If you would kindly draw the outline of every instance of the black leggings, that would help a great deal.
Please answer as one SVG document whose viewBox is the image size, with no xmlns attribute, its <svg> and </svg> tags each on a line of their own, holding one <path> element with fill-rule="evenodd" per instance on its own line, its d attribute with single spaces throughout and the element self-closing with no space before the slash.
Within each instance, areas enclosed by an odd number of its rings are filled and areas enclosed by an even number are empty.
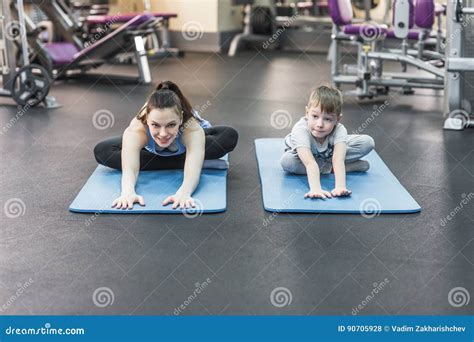
<svg viewBox="0 0 474 342">
<path fill-rule="evenodd" d="M 238 134 L 236 130 L 231 127 L 223 126 L 217 126 L 209 128 L 204 128 L 205 136 L 205 159 L 217 159 L 232 151 L 237 144 L 238 138 Z M 122 137 L 120 136 L 105 140 L 97 144 L 94 149 L 95 158 L 98 163 L 114 169 L 121 170 L 121 159 Z M 154 154 L 143 148 L 140 152 L 140 170 L 153 170 L 180 169 L 184 168 L 185 154 L 174 156 L 165 157 Z"/>
</svg>

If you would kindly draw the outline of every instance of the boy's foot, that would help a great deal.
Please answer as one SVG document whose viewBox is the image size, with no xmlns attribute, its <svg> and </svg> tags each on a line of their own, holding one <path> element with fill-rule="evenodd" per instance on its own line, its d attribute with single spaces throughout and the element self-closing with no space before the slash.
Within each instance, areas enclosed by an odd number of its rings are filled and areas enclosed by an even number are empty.
<svg viewBox="0 0 474 342">
<path fill-rule="evenodd" d="M 365 172 L 369 170 L 370 166 L 369 162 L 365 160 L 358 160 L 353 162 L 347 163 L 345 164 L 346 172 Z"/>
</svg>

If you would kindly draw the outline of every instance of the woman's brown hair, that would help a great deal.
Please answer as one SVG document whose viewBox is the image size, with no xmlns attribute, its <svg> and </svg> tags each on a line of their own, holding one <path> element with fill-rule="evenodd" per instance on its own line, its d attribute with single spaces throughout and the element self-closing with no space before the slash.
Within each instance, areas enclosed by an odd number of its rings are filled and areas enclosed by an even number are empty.
<svg viewBox="0 0 474 342">
<path fill-rule="evenodd" d="M 153 92 L 149 97 L 145 105 L 140 110 L 136 116 L 137 119 L 146 124 L 148 114 L 154 109 L 175 108 L 182 121 L 183 126 L 189 119 L 194 117 L 193 110 L 189 101 L 183 94 L 178 86 L 174 83 L 170 81 L 164 81 L 159 83 Z"/>
</svg>

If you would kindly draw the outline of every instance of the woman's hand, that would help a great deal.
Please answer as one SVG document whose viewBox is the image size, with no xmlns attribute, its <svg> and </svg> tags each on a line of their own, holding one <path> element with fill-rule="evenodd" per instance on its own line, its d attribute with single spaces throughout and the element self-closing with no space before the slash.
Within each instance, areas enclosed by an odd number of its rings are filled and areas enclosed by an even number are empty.
<svg viewBox="0 0 474 342">
<path fill-rule="evenodd" d="M 179 191 L 174 195 L 170 196 L 165 199 L 162 204 L 165 206 L 171 203 L 173 203 L 173 204 L 172 208 L 175 209 L 179 207 L 180 209 L 184 209 L 195 208 L 196 206 L 194 199 L 192 198 L 190 194 L 186 193 L 180 193 Z"/>
<path fill-rule="evenodd" d="M 132 209 L 134 204 L 138 202 L 141 206 L 145 206 L 144 197 L 140 196 L 135 193 L 131 193 L 129 194 L 123 194 L 119 197 L 113 201 L 112 206 L 113 208 L 120 209 Z"/>
<path fill-rule="evenodd" d="M 317 189 L 315 190 L 311 190 L 304 195 L 305 198 L 318 198 L 322 199 L 331 198 L 332 196 L 330 192 L 321 189 Z"/>
<path fill-rule="evenodd" d="M 351 191 L 344 187 L 337 187 L 331 191 L 331 194 L 335 197 L 341 197 L 350 196 L 352 192 L 353 191 Z"/>
</svg>

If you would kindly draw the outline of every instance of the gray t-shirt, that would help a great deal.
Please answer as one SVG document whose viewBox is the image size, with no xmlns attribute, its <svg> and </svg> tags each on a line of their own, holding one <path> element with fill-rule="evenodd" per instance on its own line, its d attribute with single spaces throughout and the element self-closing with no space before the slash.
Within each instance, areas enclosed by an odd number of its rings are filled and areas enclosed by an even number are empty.
<svg viewBox="0 0 474 342">
<path fill-rule="evenodd" d="M 310 148 L 315 158 L 331 158 L 333 154 L 334 146 L 337 143 L 347 141 L 347 130 L 340 122 L 336 125 L 331 134 L 328 135 L 321 145 L 312 135 L 308 126 L 306 117 L 302 117 L 294 126 L 290 134 L 285 137 L 286 151 L 290 150 L 295 153 L 297 148 L 302 147 Z"/>
</svg>

